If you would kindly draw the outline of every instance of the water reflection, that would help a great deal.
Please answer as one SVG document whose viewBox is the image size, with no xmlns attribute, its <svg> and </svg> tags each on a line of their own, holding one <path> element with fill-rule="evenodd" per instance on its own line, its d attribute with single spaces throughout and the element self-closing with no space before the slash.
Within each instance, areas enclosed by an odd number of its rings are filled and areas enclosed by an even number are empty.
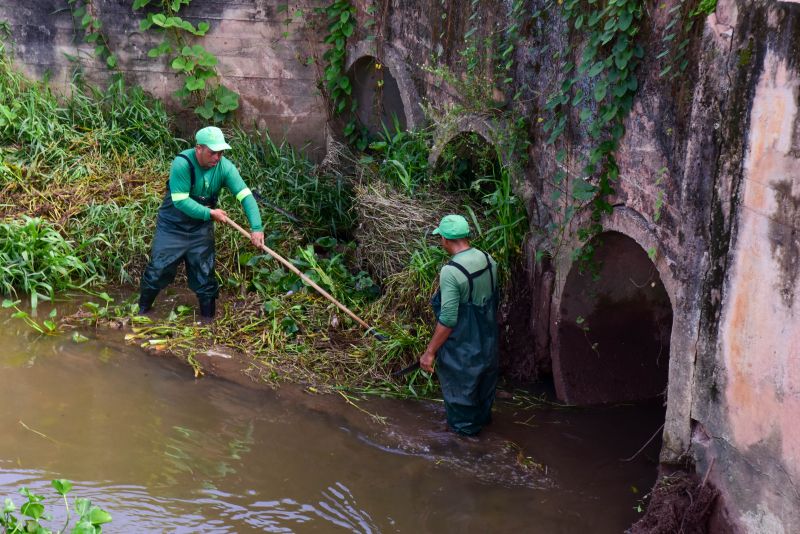
<svg viewBox="0 0 800 534">
<path fill-rule="evenodd" d="M 146 355 L 109 337 L 75 345 L 67 337 L 35 338 L 0 317 L 0 407 L 0 498 L 11 496 L 20 505 L 16 489 L 24 485 L 45 496 L 56 526 L 63 524 L 63 511 L 48 482 L 55 477 L 74 481 L 74 495 L 89 498 L 114 516 L 107 532 L 453 532 L 528 531 L 534 523 L 541 532 L 620 532 L 634 520 L 630 484 L 646 487 L 650 469 L 615 463 L 608 459 L 627 456 L 645 440 L 635 437 L 635 445 L 606 456 L 598 432 L 607 432 L 602 419 L 549 421 L 539 412 L 536 434 L 521 426 L 548 464 L 560 470 L 559 487 L 538 485 L 530 480 L 513 478 L 518 471 L 506 458 L 518 453 L 490 445 L 486 448 L 462 444 L 428 429 L 443 418 L 439 406 L 389 403 L 375 407 L 393 423 L 385 427 L 353 419 L 361 413 L 345 406 L 338 408 L 331 397 L 303 398 L 285 391 L 260 393 L 214 379 L 194 380 L 190 370 L 170 359 Z M 623 416 L 623 424 L 631 425 L 630 415 Z M 512 427 L 516 415 L 505 418 Z"/>
</svg>

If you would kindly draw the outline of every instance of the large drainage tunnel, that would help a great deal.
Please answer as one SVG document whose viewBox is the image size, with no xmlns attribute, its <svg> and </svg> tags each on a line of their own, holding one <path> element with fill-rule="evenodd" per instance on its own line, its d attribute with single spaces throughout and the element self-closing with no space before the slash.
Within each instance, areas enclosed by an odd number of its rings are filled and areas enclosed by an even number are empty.
<svg viewBox="0 0 800 534">
<path fill-rule="evenodd" d="M 606 232 L 594 239 L 595 259 L 598 269 L 596 273 L 581 272 L 578 266 L 573 266 L 567 277 L 562 295 L 556 345 L 553 355 L 553 373 L 558 395 L 566 402 L 582 405 L 648 400 L 661 396 L 667 387 L 673 309 L 669 297 L 656 268 L 646 252 L 630 237 L 618 232 Z"/>
<path fill-rule="evenodd" d="M 359 121 L 369 132 L 372 136 L 376 137 L 383 133 L 384 125 L 392 134 L 396 128 L 402 131 L 407 128 L 407 121 L 404 107 L 398 84 L 388 67 L 378 59 L 372 56 L 363 56 L 354 62 L 350 69 L 349 74 L 353 88 L 352 95 L 357 104 L 356 113 Z"/>
</svg>

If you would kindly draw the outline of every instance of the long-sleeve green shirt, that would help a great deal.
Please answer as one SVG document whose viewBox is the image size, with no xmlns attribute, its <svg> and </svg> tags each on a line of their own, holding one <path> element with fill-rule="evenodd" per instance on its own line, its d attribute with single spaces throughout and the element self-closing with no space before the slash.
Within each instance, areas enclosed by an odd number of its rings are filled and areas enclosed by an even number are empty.
<svg viewBox="0 0 800 534">
<path fill-rule="evenodd" d="M 438 321 L 443 325 L 450 328 L 456 327 L 459 304 L 467 303 L 469 296 L 469 284 L 465 275 L 456 267 L 446 264 L 440 272 L 441 309 Z M 497 284 L 496 262 L 490 257 L 495 286 L 491 286 L 491 278 L 488 271 L 473 280 L 473 289 L 472 302 L 480 305 L 485 303 L 491 296 Z M 470 273 L 474 273 L 486 267 L 486 256 L 479 249 L 470 248 L 454 255 L 451 260 L 461 265 Z"/>
<path fill-rule="evenodd" d="M 217 196 L 223 186 L 229 190 L 242 205 L 249 222 L 252 231 L 263 231 L 263 228 L 258 206 L 250 190 L 244 182 L 234 164 L 223 156 L 215 166 L 205 170 L 198 164 L 195 154 L 195 149 L 191 148 L 181 152 L 192 161 L 195 172 L 195 183 L 192 195 L 203 197 Z M 210 219 L 210 209 L 190 198 L 190 191 L 191 177 L 188 163 L 183 158 L 177 157 L 172 162 L 170 173 L 169 183 L 172 201 L 175 207 L 190 217 L 206 221 Z"/>
</svg>

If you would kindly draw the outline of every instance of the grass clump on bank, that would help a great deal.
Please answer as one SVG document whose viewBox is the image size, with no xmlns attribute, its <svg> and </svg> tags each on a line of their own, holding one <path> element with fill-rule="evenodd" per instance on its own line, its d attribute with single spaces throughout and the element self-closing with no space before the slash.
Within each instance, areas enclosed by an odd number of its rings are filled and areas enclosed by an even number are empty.
<svg viewBox="0 0 800 534">
<path fill-rule="evenodd" d="M 527 227 L 524 211 L 510 189 L 509 171 L 501 166 L 475 167 L 467 180 L 447 166 L 431 174 L 428 164 L 430 137 L 426 132 L 387 132 L 363 154 L 354 155 L 337 144 L 323 163 L 317 166 L 291 147 L 274 142 L 266 132 L 247 133 L 237 127 L 227 131 L 232 150 L 225 155 L 235 163 L 251 189 L 301 221 L 297 222 L 262 203 L 267 245 L 289 259 L 299 269 L 389 338 L 380 342 L 364 334 L 363 329 L 274 260 L 249 246 L 232 228 L 217 227 L 218 274 L 223 290 L 217 320 L 209 325 L 196 324 L 193 307 L 179 306 L 154 322 L 133 318 L 133 298 L 121 304 L 89 303 L 78 319 L 98 325 L 111 319 L 131 323 L 130 340 L 168 350 L 195 364 L 198 353 L 223 345 L 249 356 L 263 380 L 300 382 L 323 389 L 337 388 L 393 395 L 427 396 L 435 392 L 435 381 L 419 371 L 398 381 L 390 373 L 416 359 L 429 339 L 434 321 L 427 305 L 446 255 L 427 234 L 446 212 L 463 212 L 472 219 L 476 245 L 496 257 L 505 281 Z M 7 57 L 0 53 L 0 104 L 13 120 L 0 124 L 0 193 L 5 201 L 0 204 L 0 231 L 12 232 L 23 246 L 3 251 L 6 265 L 14 265 L 19 272 L 0 275 L 0 292 L 51 296 L 69 288 L 126 283 L 131 296 L 145 263 L 171 160 L 178 151 L 191 145 L 172 134 L 170 119 L 161 104 L 116 78 L 105 92 L 76 80 L 68 97 L 56 97 L 45 84 L 31 82 L 14 72 Z M 236 219 L 243 217 L 235 199 L 224 193 L 220 205 Z M 26 241 L 23 235 L 33 229 L 47 237 Z M 37 251 L 37 259 L 24 263 L 28 249 Z"/>
</svg>

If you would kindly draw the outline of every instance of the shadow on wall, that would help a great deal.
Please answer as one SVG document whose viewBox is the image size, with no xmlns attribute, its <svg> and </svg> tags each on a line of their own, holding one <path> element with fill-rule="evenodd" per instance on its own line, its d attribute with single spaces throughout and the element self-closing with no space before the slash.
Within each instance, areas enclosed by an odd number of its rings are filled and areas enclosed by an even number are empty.
<svg viewBox="0 0 800 534">
<path fill-rule="evenodd" d="M 389 132 L 395 133 L 395 121 L 398 130 L 403 131 L 407 128 L 405 111 L 397 82 L 387 67 L 373 56 L 363 56 L 354 63 L 348 73 L 353 87 L 352 96 L 357 103 L 356 113 L 359 120 L 367 129 L 372 136 L 376 137 L 383 132 L 384 124 Z"/>
<path fill-rule="evenodd" d="M 670 350 L 669 344 L 673 315 L 669 297 L 656 268 L 645 252 L 633 239 L 616 232 L 607 232 L 595 238 L 595 257 L 599 264 L 599 277 L 595 280 L 590 273 L 581 273 L 574 265 L 567 278 L 562 298 L 558 328 L 558 345 L 553 357 L 553 371 L 559 396 L 572 404 L 599 404 L 650 399 L 666 393 Z"/>
</svg>

